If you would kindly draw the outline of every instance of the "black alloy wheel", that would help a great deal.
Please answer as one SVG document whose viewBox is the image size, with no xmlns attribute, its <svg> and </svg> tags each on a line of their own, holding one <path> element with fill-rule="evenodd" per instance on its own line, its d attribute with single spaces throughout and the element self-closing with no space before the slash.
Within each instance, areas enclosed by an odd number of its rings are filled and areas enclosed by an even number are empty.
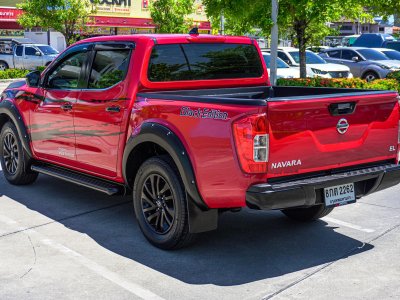
<svg viewBox="0 0 400 300">
<path fill-rule="evenodd" d="M 3 157 L 5 165 L 6 170 L 12 175 L 16 174 L 18 168 L 19 160 L 19 155 L 17 142 L 16 138 L 12 132 L 8 132 L 5 136 L 4 138 L 3 149 Z"/>
<path fill-rule="evenodd" d="M 143 214 L 148 225 L 158 234 L 166 234 L 172 228 L 175 218 L 175 207 L 173 195 L 170 186 L 164 177 L 158 174 L 151 174 L 146 178 L 141 190 L 141 202 Z"/>
<path fill-rule="evenodd" d="M 133 190 L 133 200 L 135 215 L 140 229 L 148 241 L 155 246 L 161 249 L 169 250 L 182 248 L 192 243 L 196 235 L 189 232 L 189 217 L 186 192 L 179 173 L 176 166 L 170 157 L 165 155 L 148 158 L 140 167 L 136 175 Z"/>
<path fill-rule="evenodd" d="M 32 162 L 31 159 L 24 150 L 16 126 L 12 122 L 8 122 L 1 128 L 0 137 L 0 162 L 3 170 L 3 174 L 9 183 L 16 185 L 25 185 L 33 183 L 38 178 L 38 173 L 31 171 L 30 168 Z"/>
</svg>

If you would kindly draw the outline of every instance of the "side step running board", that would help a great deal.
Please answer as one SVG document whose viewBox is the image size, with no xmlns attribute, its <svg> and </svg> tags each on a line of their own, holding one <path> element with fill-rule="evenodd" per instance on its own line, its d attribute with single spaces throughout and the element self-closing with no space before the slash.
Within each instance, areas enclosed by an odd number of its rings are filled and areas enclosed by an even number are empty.
<svg viewBox="0 0 400 300">
<path fill-rule="evenodd" d="M 114 195 L 119 193 L 123 188 L 121 184 L 121 186 L 99 179 L 72 171 L 64 169 L 49 165 L 32 165 L 31 170 L 54 177 L 82 186 L 86 187 L 105 193 L 109 195 Z"/>
</svg>

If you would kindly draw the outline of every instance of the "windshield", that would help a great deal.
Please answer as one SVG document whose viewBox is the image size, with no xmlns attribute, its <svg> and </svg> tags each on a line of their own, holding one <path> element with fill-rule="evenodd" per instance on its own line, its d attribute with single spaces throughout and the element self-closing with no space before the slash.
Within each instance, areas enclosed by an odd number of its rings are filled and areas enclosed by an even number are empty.
<svg viewBox="0 0 400 300">
<path fill-rule="evenodd" d="M 289 68 L 289 66 L 282 60 L 278 57 L 277 58 L 277 68 Z M 268 54 L 263 54 L 263 57 L 267 66 L 267 68 L 270 68 L 270 55 Z"/>
<path fill-rule="evenodd" d="M 326 61 L 324 60 L 319 56 L 311 52 L 306 51 L 306 64 L 326 64 Z M 300 64 L 300 60 L 299 51 L 291 51 L 290 54 L 297 64 Z"/>
<path fill-rule="evenodd" d="M 384 54 L 378 51 L 371 49 L 362 49 L 357 51 L 366 59 L 369 60 L 378 60 L 376 61 L 383 60 L 389 60 L 389 58 Z"/>
<path fill-rule="evenodd" d="M 398 60 L 400 60 L 400 52 L 396 51 L 382 51 L 382 53 L 386 55 L 389 59 Z"/>
<path fill-rule="evenodd" d="M 50 46 L 37 46 L 44 55 L 49 55 L 58 54 L 59 52 L 57 50 Z"/>
</svg>

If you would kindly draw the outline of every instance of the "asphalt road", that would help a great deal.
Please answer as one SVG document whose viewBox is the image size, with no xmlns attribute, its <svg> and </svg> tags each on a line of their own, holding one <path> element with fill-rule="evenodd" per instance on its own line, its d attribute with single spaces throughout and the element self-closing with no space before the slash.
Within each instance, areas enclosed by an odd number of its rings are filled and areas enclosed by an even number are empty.
<svg viewBox="0 0 400 300">
<path fill-rule="evenodd" d="M 279 212 L 265 212 L 245 210 L 239 213 L 226 213 L 221 216 L 218 230 L 200 235 L 196 244 L 189 248 L 170 252 L 163 251 L 150 246 L 142 235 L 135 221 L 130 197 L 111 197 L 46 176 L 41 175 L 35 184 L 21 187 L 11 186 L 5 180 L 0 171 L 0 299 L 227 299 L 400 299 L 400 186 L 368 196 L 353 204 L 335 209 L 333 213 L 319 221 L 305 224 L 290 221 Z"/>
<path fill-rule="evenodd" d="M 137 299 L 305 299 L 398 299 L 400 295 L 400 203 L 399 198 L 400 186 L 367 197 L 354 204 L 338 208 L 328 217 L 314 223 L 302 224 L 290 221 L 279 212 L 264 212 L 245 210 L 239 213 L 227 213 L 221 216 L 218 230 L 200 235 L 196 243 L 190 248 L 169 252 L 156 249 L 146 242 L 136 224 L 131 204 L 130 197 L 109 197 L 93 191 L 42 175 L 36 183 L 30 186 L 19 187 L 11 186 L 0 175 L 0 276 L 0 299 Z"/>
</svg>

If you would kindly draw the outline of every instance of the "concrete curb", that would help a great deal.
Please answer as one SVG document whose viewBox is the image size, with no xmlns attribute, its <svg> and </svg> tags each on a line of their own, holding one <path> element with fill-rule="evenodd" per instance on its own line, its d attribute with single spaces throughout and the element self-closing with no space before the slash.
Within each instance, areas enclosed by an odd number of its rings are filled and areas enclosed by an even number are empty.
<svg viewBox="0 0 400 300">
<path fill-rule="evenodd" d="M 17 81 L 26 79 L 24 78 L 15 78 L 11 79 L 0 79 L 0 83 L 5 83 Z"/>
</svg>

